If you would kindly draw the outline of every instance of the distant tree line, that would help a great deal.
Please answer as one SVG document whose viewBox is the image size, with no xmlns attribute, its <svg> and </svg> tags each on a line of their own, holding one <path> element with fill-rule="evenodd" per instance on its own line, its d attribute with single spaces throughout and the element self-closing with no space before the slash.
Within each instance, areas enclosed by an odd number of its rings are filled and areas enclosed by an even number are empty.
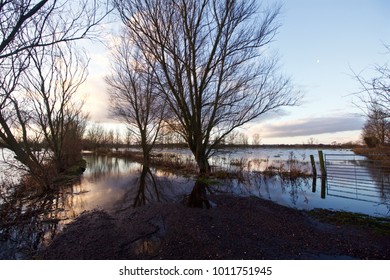
<svg viewBox="0 0 390 280">
<path fill-rule="evenodd" d="M 138 135 L 133 133 L 133 131 L 128 129 L 110 128 L 102 124 L 96 123 L 91 123 L 86 129 L 82 138 L 82 149 L 92 151 L 105 151 L 113 149 L 117 150 L 120 148 L 125 148 L 137 146 L 138 147 L 142 147 L 142 143 L 140 143 Z M 254 145 L 260 145 L 261 141 L 260 134 L 256 133 L 250 138 L 248 135 L 243 132 L 232 132 L 223 142 L 222 140 L 220 146 L 227 145 L 247 146 Z M 186 145 L 185 139 L 178 133 L 164 126 L 161 130 L 155 142 L 156 145 L 167 146 L 172 146 L 176 145 L 181 146 Z M 43 143 L 39 144 L 43 146 Z"/>
</svg>

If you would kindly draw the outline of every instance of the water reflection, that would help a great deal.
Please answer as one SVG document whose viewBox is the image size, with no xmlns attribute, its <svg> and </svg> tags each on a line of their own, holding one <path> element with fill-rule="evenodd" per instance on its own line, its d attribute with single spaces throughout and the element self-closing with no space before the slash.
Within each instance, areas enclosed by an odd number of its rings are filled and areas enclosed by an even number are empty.
<svg viewBox="0 0 390 280">
<path fill-rule="evenodd" d="M 110 212 L 115 211 L 121 211 L 130 207 L 135 207 L 151 203 L 159 203 L 180 200 L 191 191 L 193 184 L 191 179 L 177 176 L 166 172 L 157 171 L 123 159 L 85 155 L 87 163 L 87 170 L 80 180 L 70 187 L 61 187 L 50 193 L 40 196 L 16 191 L 12 185 L 7 192 L 4 188 L 0 194 L 4 194 L 4 198 L 0 205 L 0 259 L 19 259 L 28 258 L 30 253 L 32 253 L 41 246 L 48 245 L 56 235 L 61 232 L 66 224 L 72 221 L 83 212 L 95 209 L 103 209 Z"/>
<path fill-rule="evenodd" d="M 157 185 L 157 183 L 149 167 L 145 166 L 143 166 L 139 181 L 139 185 L 137 193 L 134 199 L 133 207 L 138 207 L 144 205 L 146 205 L 148 201 L 154 201 L 161 202 L 159 192 Z"/>
<path fill-rule="evenodd" d="M 253 172 L 245 174 L 245 180 L 226 180 L 217 186 L 213 186 L 213 189 L 218 192 L 230 192 L 240 196 L 254 196 L 274 201 L 279 204 L 298 209 L 309 210 L 317 208 L 360 213 L 376 216 L 389 216 L 390 210 L 390 195 L 383 196 L 379 195 L 370 198 L 372 200 L 358 199 L 349 196 L 348 198 L 336 196 L 331 192 L 335 189 L 329 187 L 329 183 L 325 180 L 321 178 L 304 178 L 288 179 L 277 175 L 273 176 L 266 176 L 260 173 Z"/>
<path fill-rule="evenodd" d="M 41 246 L 48 243 L 51 240 L 62 230 L 64 225 L 79 214 L 72 210 L 73 199 L 79 195 L 73 193 L 74 189 L 70 187 L 66 188 L 61 188 L 57 191 L 38 196 L 34 194 L 27 194 L 16 191 L 10 194 L 5 198 L 5 202 L 0 205 L 1 222 L 0 223 L 0 259 L 19 259 L 26 258 Z"/>
<path fill-rule="evenodd" d="M 211 207 L 210 201 L 208 199 L 207 195 L 207 191 L 210 191 L 209 185 L 201 178 L 200 178 L 195 181 L 194 186 L 188 198 L 187 205 L 192 208 L 205 208 L 210 209 Z"/>
<path fill-rule="evenodd" d="M 326 156 L 327 164 L 327 174 L 328 172 L 326 196 L 337 197 L 347 200 L 360 201 L 375 204 L 387 209 L 388 213 L 390 209 L 390 169 L 388 165 L 387 160 L 384 156 L 379 155 L 372 159 L 368 159 L 363 156 L 330 154 Z"/>
<path fill-rule="evenodd" d="M 91 181 L 97 181 L 105 178 L 108 176 L 113 177 L 118 176 L 125 173 L 134 173 L 138 172 L 140 168 L 140 164 L 137 163 L 125 158 L 120 158 L 107 156 L 103 156 L 92 154 L 85 154 L 84 157 L 87 163 L 87 168 L 85 172 L 83 177 Z"/>
<path fill-rule="evenodd" d="M 118 211 L 124 210 L 130 207 L 139 207 L 151 203 L 155 203 L 170 202 L 180 200 L 187 194 L 190 189 L 192 183 L 191 179 L 175 176 L 173 174 L 157 172 L 147 166 L 141 166 L 138 173 L 133 174 L 133 178 L 129 179 L 126 183 L 127 187 L 125 191 L 121 196 L 114 204 L 112 208 L 113 210 Z"/>
<path fill-rule="evenodd" d="M 159 215 L 147 221 L 146 221 L 150 226 L 154 227 L 154 230 L 146 234 L 146 235 L 132 243 L 131 248 L 135 255 L 152 256 L 157 255 L 163 242 L 163 240 L 167 232 L 165 223 L 163 217 Z"/>
<path fill-rule="evenodd" d="M 239 179 L 229 179 L 223 180 L 217 185 L 212 185 L 209 191 L 201 181 L 196 181 L 167 172 L 146 167 L 123 158 L 117 158 L 106 156 L 96 156 L 92 155 L 84 155 L 87 162 L 87 169 L 82 178 L 71 187 L 64 187 L 43 196 L 15 192 L 11 183 L 8 188 L 4 185 L 1 193 L 3 197 L 0 203 L 0 259 L 26 258 L 32 252 L 41 246 L 48 244 L 58 233 L 62 231 L 64 226 L 85 211 L 96 209 L 101 209 L 111 212 L 116 212 L 152 203 L 162 203 L 182 200 L 188 196 L 188 204 L 193 207 L 210 207 L 205 198 L 207 192 L 227 192 L 242 196 L 255 196 L 271 200 L 280 204 L 300 209 L 307 209 L 320 208 L 358 212 L 372 215 L 385 216 L 389 214 L 390 206 L 390 191 L 387 185 L 389 181 L 389 175 L 381 177 L 383 184 L 371 188 L 377 188 L 370 202 L 359 200 L 352 196 L 347 199 L 334 195 L 334 187 L 328 182 L 321 182 L 321 178 L 298 178 L 293 180 L 287 177 L 275 176 L 268 176 L 256 171 L 245 171 L 241 173 Z M 161 236 L 153 236 L 149 238 L 140 240 L 134 249 L 140 253 L 152 252 L 158 245 L 164 233 L 162 230 Z M 371 178 L 379 178 L 378 172 L 369 168 Z M 351 187 L 351 181 L 341 185 L 344 191 L 350 191 L 344 187 Z M 360 199 L 362 191 L 358 189 L 354 193 L 359 192 Z M 154 222 L 160 226 L 158 219 Z"/>
</svg>

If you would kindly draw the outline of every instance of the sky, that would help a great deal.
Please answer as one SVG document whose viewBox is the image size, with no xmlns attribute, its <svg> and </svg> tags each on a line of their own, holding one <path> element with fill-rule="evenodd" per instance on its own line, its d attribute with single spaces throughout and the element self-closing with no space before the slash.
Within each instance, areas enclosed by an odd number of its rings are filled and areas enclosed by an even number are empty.
<svg viewBox="0 0 390 280">
<path fill-rule="evenodd" d="M 366 79 L 374 75 L 370 69 L 374 64 L 382 64 L 390 60 L 390 54 L 386 52 L 384 44 L 390 44 L 390 0 L 285 0 L 279 19 L 281 26 L 274 40 L 270 46 L 270 50 L 278 55 L 281 71 L 292 79 L 295 89 L 300 91 L 304 96 L 299 106 L 282 108 L 282 110 L 268 114 L 245 126 L 243 131 L 250 136 L 256 133 L 260 134 L 262 144 L 301 144 L 310 141 L 326 144 L 359 141 L 364 120 L 361 110 L 354 104 L 358 101 L 353 94 L 360 90 L 359 84 L 353 77 L 353 72 L 361 73 Z M 89 76 L 83 88 L 86 94 L 86 109 L 90 112 L 91 120 L 111 127 L 116 125 L 109 115 L 107 94 L 104 79 L 109 70 L 109 50 L 96 42 L 88 42 L 85 46 L 91 58 Z M 118 22 L 106 28 L 109 40 L 114 40 L 114 34 L 122 23 Z M 263 3 L 264 7 L 281 1 L 268 0 Z"/>
</svg>

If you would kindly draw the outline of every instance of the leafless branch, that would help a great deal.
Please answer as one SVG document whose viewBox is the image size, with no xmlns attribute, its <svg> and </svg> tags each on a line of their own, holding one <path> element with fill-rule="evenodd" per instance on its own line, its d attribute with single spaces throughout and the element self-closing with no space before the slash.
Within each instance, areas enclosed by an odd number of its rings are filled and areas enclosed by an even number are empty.
<svg viewBox="0 0 390 280">
<path fill-rule="evenodd" d="M 125 122 L 132 133 L 137 136 L 138 140 L 142 147 L 146 164 L 148 160 L 150 152 L 156 141 L 163 122 L 165 111 L 165 101 L 157 91 L 156 81 L 152 68 L 146 63 L 142 54 L 133 46 L 134 42 L 126 36 L 123 36 L 119 44 L 113 52 L 112 74 L 106 77 L 106 82 L 109 87 L 109 91 L 111 110 L 114 117 Z"/>
<path fill-rule="evenodd" d="M 171 119 L 185 139 L 194 155 L 201 172 L 208 172 L 208 158 L 212 150 L 231 132 L 236 128 L 255 119 L 265 113 L 283 106 L 295 106 L 300 97 L 293 89 L 289 79 L 278 74 L 276 59 L 270 57 L 268 49 L 280 25 L 277 21 L 281 6 L 266 7 L 259 13 L 258 1 L 233 0 L 229 1 L 215 0 L 183 0 L 179 1 L 145 0 L 113 0 L 129 33 L 153 71 L 158 83 L 159 91 L 163 92 L 175 117 Z"/>
</svg>

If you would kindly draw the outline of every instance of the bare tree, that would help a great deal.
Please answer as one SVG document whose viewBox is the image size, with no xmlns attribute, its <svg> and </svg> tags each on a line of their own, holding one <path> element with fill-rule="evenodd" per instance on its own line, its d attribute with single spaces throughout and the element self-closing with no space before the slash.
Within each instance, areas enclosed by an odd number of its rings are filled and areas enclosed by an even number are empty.
<svg viewBox="0 0 390 280">
<path fill-rule="evenodd" d="M 260 145 L 261 139 L 260 134 L 258 133 L 254 133 L 256 134 L 252 135 L 252 144 L 255 145 Z"/>
<path fill-rule="evenodd" d="M 40 49 L 60 43 L 78 40 L 84 38 L 97 36 L 97 27 L 107 15 L 108 11 L 106 4 L 97 0 L 93 1 L 82 0 L 78 1 L 58 0 L 45 0 L 39 1 L 25 0 L 17 1 L 0 1 L 0 134 L 0 138 L 14 153 L 16 158 L 33 174 L 41 174 L 45 173 L 41 160 L 33 150 L 30 144 L 32 135 L 29 131 L 32 115 L 26 108 L 26 97 L 21 93 L 20 80 L 21 75 L 32 65 L 31 56 Z M 39 132 L 32 137 L 41 137 Z"/>
<path fill-rule="evenodd" d="M 42 0 L 38 1 L 30 0 L 20 0 L 16 1 L 0 1 L 0 32 L 1 36 L 0 47 L 0 59 L 16 56 L 37 47 L 47 46 L 66 41 L 73 41 L 88 37 L 94 37 L 98 35 L 98 31 L 96 28 L 103 20 L 109 12 L 109 8 L 106 1 L 93 0 L 93 1 L 82 0 L 78 1 L 60 0 Z"/>
<path fill-rule="evenodd" d="M 358 98 L 360 102 L 359 104 L 355 103 L 364 113 L 366 117 L 366 122 L 363 128 L 362 136 L 367 145 L 371 146 L 375 146 L 379 144 L 384 144 L 389 141 L 390 127 L 389 123 L 390 113 L 390 66 L 388 62 L 383 64 L 376 64 L 370 69 L 373 73 L 373 77 L 369 78 L 364 77 L 363 72 L 357 73 L 352 71 L 354 77 L 360 85 L 361 89 L 355 94 Z M 390 52 L 390 46 L 386 45 L 385 46 L 388 52 Z"/>
<path fill-rule="evenodd" d="M 242 132 L 238 134 L 238 144 L 240 145 L 247 146 L 249 142 L 249 137 L 243 132 Z"/>
<path fill-rule="evenodd" d="M 30 51 L 30 67 L 24 72 L 22 83 L 27 101 L 31 110 L 29 123 L 43 138 L 50 152 L 49 154 L 55 166 L 57 173 L 61 173 L 77 162 L 81 160 L 81 141 L 85 128 L 87 116 L 82 110 L 83 104 L 81 97 L 77 95 L 79 87 L 85 82 L 87 75 L 88 60 L 85 54 L 77 51 L 74 45 L 69 42 L 63 42 L 57 44 L 39 48 L 35 48 Z"/>
<path fill-rule="evenodd" d="M 14 94 L 19 87 L 19 78 L 28 66 L 29 62 L 25 57 L 14 56 L 0 62 L 0 139 L 4 142 L 5 146 L 13 151 L 17 160 L 24 165 L 33 173 L 41 173 L 40 161 L 32 151 L 32 147 L 30 145 L 33 139 L 29 139 L 27 133 L 26 125 L 29 120 L 29 116 L 23 105 L 25 101 Z M 19 143 L 23 141 L 23 145 Z"/>
<path fill-rule="evenodd" d="M 390 114 L 390 65 L 387 63 L 382 65 L 375 65 L 373 70 L 376 76 L 372 78 L 366 78 L 360 73 L 354 73 L 354 77 L 359 83 L 362 89 L 356 94 L 363 105 L 363 107 L 359 105 L 367 114 L 371 113 L 372 109 L 379 110 L 389 116 Z"/>
<path fill-rule="evenodd" d="M 233 130 L 269 111 L 285 106 L 295 105 L 300 97 L 293 91 L 289 79 L 277 74 L 277 58 L 271 58 L 268 46 L 274 38 L 279 26 L 277 19 L 280 10 L 279 6 L 266 8 L 259 12 L 258 1 L 252 0 L 180 0 L 113 0 L 130 35 L 154 72 L 160 90 L 166 96 L 169 106 L 175 117 L 171 119 L 173 124 L 178 127 L 178 131 L 186 141 L 196 160 L 200 173 L 207 174 L 210 170 L 208 159 L 221 141 Z"/>
<path fill-rule="evenodd" d="M 142 148 L 144 160 L 144 164 L 148 165 L 150 153 L 156 141 L 162 125 L 165 107 L 165 102 L 157 91 L 156 80 L 153 70 L 144 60 L 142 53 L 137 52 L 132 45 L 135 43 L 128 37 L 124 36 L 119 44 L 114 51 L 113 55 L 112 74 L 105 79 L 109 87 L 109 91 L 111 110 L 114 116 L 128 125 L 128 128 L 137 139 Z"/>
<path fill-rule="evenodd" d="M 107 132 L 103 125 L 98 123 L 93 123 L 86 131 L 85 135 L 84 140 L 86 143 L 87 148 L 91 149 L 96 150 L 106 145 L 107 136 Z"/>
<path fill-rule="evenodd" d="M 123 143 L 121 131 L 120 131 L 118 127 L 115 131 L 115 134 L 114 145 L 117 152 L 119 148 Z"/>
<path fill-rule="evenodd" d="M 233 131 L 227 135 L 226 139 L 226 143 L 229 145 L 234 145 L 238 143 L 238 141 L 239 133 L 237 131 Z"/>
<path fill-rule="evenodd" d="M 314 138 L 315 137 L 310 137 L 307 141 L 307 143 L 305 144 L 310 145 L 317 145 L 318 143 L 318 139 Z"/>
<path fill-rule="evenodd" d="M 389 143 L 390 137 L 390 126 L 389 115 L 383 112 L 377 108 L 371 108 L 369 114 L 368 112 L 367 118 L 362 130 L 362 137 L 365 143 L 370 147 L 374 147 L 378 145 L 378 144 L 383 145 Z"/>
</svg>

